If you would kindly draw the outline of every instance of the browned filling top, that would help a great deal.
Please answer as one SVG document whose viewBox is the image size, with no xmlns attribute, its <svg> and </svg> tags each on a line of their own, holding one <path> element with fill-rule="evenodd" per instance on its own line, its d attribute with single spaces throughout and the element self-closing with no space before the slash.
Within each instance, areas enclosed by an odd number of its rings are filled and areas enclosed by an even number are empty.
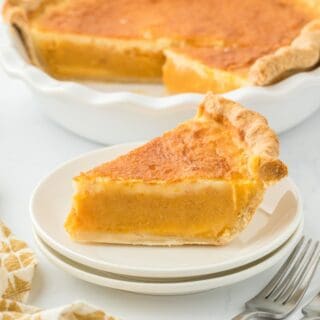
<svg viewBox="0 0 320 320">
<path fill-rule="evenodd" d="M 181 125 L 175 129 L 133 151 L 110 162 L 104 164 L 84 174 L 89 177 L 103 176 L 113 179 L 141 179 L 145 181 L 160 180 L 171 181 L 175 181 L 183 179 L 219 179 L 248 178 L 247 165 L 247 156 L 244 143 L 241 138 L 234 130 L 225 128 L 225 125 L 211 121 L 207 122 L 193 120 Z"/>
<path fill-rule="evenodd" d="M 87 34 L 112 37 L 173 37 L 191 39 L 198 38 L 209 39 L 240 43 L 244 45 L 252 45 L 257 43 L 264 43 L 268 46 L 287 43 L 295 37 L 301 28 L 311 18 L 301 6 L 297 6 L 293 0 L 270 0 L 266 1 L 256 0 L 230 0 L 226 1 L 216 0 L 111 0 L 68 0 L 66 1 L 53 1 L 52 5 L 47 5 L 38 16 L 37 24 L 45 29 L 64 32 Z"/>
<path fill-rule="evenodd" d="M 36 27 L 43 30 L 56 32 L 128 39 L 152 39 L 165 38 L 169 39 L 171 44 L 179 46 L 183 43 L 198 47 L 209 47 L 199 51 L 190 48 L 189 54 L 211 65 L 233 68 L 247 65 L 259 57 L 291 42 L 296 37 L 303 26 L 313 18 L 311 10 L 302 5 L 302 1 L 292 0 L 270 0 L 266 1 L 258 0 L 147 0 L 69 0 L 63 1 L 51 0 L 31 15 L 31 20 Z M 218 50 L 217 47 L 226 47 L 230 49 Z"/>
</svg>

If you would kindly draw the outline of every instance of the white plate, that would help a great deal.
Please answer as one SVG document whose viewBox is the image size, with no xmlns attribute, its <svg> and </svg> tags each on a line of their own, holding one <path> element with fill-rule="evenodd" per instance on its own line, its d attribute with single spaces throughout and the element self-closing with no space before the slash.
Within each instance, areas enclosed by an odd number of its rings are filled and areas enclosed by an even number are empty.
<svg viewBox="0 0 320 320">
<path fill-rule="evenodd" d="M 179 123 L 195 115 L 196 108 L 203 95 L 192 93 L 181 94 L 166 96 L 162 85 L 121 84 L 89 85 L 82 83 L 55 80 L 39 69 L 31 65 L 27 60 L 19 42 L 12 40 L 5 26 L 0 26 L 0 64 L 9 75 L 24 82 L 34 94 L 33 104 L 50 117 L 55 122 L 79 135 L 101 143 L 112 144 L 146 140 L 161 134 L 165 131 L 174 127 Z M 249 87 L 229 92 L 225 96 L 263 114 L 269 121 L 271 126 L 279 133 L 289 129 L 301 122 L 318 109 L 320 105 L 320 67 L 313 71 L 297 74 L 275 85 L 264 87 Z"/>
<path fill-rule="evenodd" d="M 284 257 L 290 253 L 298 242 L 301 237 L 303 228 L 303 222 L 301 222 L 298 228 L 287 242 L 266 257 L 244 267 L 231 270 L 228 272 L 211 275 L 190 280 L 180 280 L 174 279 L 170 282 L 160 281 L 152 281 L 145 279 L 139 281 L 136 279 L 103 272 L 78 264 L 71 260 L 59 254 L 51 248 L 35 233 L 35 238 L 38 245 L 41 250 L 55 265 L 76 277 L 88 282 L 111 288 L 138 293 L 157 295 L 169 295 L 188 294 L 210 290 L 215 288 L 233 284 L 237 282 L 242 281 L 260 273 L 275 265 Z"/>
<path fill-rule="evenodd" d="M 71 200 L 73 192 L 72 185 L 72 177 L 97 165 L 121 155 L 138 146 L 140 144 L 129 144 L 105 148 L 92 152 L 66 163 L 57 169 L 41 182 L 35 190 L 32 197 L 30 207 L 32 222 L 37 232 L 50 246 L 63 255 L 77 262 L 94 268 L 119 274 L 150 277 L 188 277 L 214 273 L 238 267 L 263 257 L 282 245 L 292 234 L 300 222 L 302 217 L 301 202 L 297 189 L 292 181 L 287 180 L 292 192 L 287 193 L 279 203 L 273 215 L 269 215 L 259 209 L 252 222 L 231 244 L 222 247 L 204 246 L 164 247 L 155 247 L 82 244 L 72 241 L 64 229 L 63 224 L 71 206 Z"/>
</svg>

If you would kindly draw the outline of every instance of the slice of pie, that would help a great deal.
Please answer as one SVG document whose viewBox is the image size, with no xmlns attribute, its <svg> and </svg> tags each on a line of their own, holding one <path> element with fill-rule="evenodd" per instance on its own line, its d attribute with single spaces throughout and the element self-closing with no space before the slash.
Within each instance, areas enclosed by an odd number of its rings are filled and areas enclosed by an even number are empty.
<svg viewBox="0 0 320 320">
<path fill-rule="evenodd" d="M 229 242 L 246 227 L 262 200 L 266 187 L 287 175 L 287 167 L 278 158 L 279 145 L 277 137 L 262 116 L 246 109 L 236 103 L 209 93 L 199 108 L 195 118 L 185 122 L 174 129 L 119 158 L 104 164 L 74 178 L 76 191 L 73 200 L 73 206 L 65 224 L 66 229 L 72 238 L 77 241 L 127 244 L 158 245 L 207 244 L 221 245 Z"/>
<path fill-rule="evenodd" d="M 28 53 L 32 62 L 53 76 L 60 79 L 87 79 L 105 81 L 137 81 L 152 82 L 159 81 L 163 74 L 163 80 L 169 91 L 175 92 L 192 91 L 205 92 L 210 89 L 220 93 L 250 84 L 267 85 L 282 79 L 293 73 L 315 67 L 319 61 L 320 43 L 320 2 L 312 0 L 230 0 L 226 1 L 218 0 L 134 0 L 5 0 L 4 17 L 18 34 Z"/>
</svg>

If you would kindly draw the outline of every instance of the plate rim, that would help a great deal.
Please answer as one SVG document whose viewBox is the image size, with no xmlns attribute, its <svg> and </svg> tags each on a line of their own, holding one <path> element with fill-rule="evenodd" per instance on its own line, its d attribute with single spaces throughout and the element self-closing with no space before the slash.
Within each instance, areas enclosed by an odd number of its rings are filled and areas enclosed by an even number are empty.
<svg viewBox="0 0 320 320">
<path fill-rule="evenodd" d="M 93 284 L 124 291 L 133 292 L 142 294 L 165 295 L 175 295 L 188 294 L 206 291 L 236 283 L 242 281 L 259 274 L 275 265 L 285 256 L 291 252 L 296 244 L 302 239 L 304 224 L 303 217 L 296 230 L 286 242 L 273 253 L 266 259 L 262 258 L 261 262 L 256 263 L 249 267 L 236 272 L 218 277 L 213 277 L 192 281 L 168 282 L 157 283 L 138 281 L 130 281 L 118 279 L 114 279 L 93 274 L 87 271 L 72 266 L 58 257 L 48 250 L 54 251 L 35 231 L 33 232 L 36 244 L 42 253 L 55 265 L 59 268 L 77 278 Z M 186 285 L 190 288 L 186 290 Z M 132 289 L 134 285 L 137 289 Z M 105 281 L 109 281 L 108 285 Z M 207 287 L 204 286 L 207 282 Z M 151 287 L 156 288 L 156 290 Z"/>
<path fill-rule="evenodd" d="M 35 206 L 37 195 L 43 184 L 51 178 L 57 172 L 66 166 L 70 166 L 75 162 L 80 161 L 88 157 L 93 157 L 97 154 L 108 152 L 112 152 L 120 148 L 126 150 L 122 152 L 128 152 L 129 148 L 134 148 L 140 145 L 141 141 L 136 143 L 131 143 L 121 144 L 94 150 L 83 154 L 70 160 L 65 162 L 49 173 L 46 177 L 41 180 L 35 188 L 30 198 L 29 209 L 32 224 L 40 235 L 58 252 L 67 257 L 81 264 L 89 266 L 101 270 L 125 275 L 138 276 L 145 275 L 156 278 L 167 277 L 176 277 L 176 273 L 183 277 L 194 276 L 208 274 L 215 272 L 224 271 L 242 265 L 249 260 L 250 261 L 256 260 L 266 255 L 283 244 L 293 233 L 299 224 L 302 216 L 303 216 L 302 207 L 302 199 L 298 188 L 292 179 L 287 177 L 295 193 L 297 201 L 297 211 L 295 224 L 291 226 L 290 230 L 280 237 L 278 239 L 276 243 L 271 246 L 270 245 L 265 249 L 263 254 L 250 254 L 250 258 L 246 256 L 239 258 L 237 263 L 221 263 L 219 267 L 206 266 L 201 268 L 184 267 L 184 268 L 167 270 L 163 269 L 150 269 L 131 267 L 121 265 L 112 263 L 102 262 L 75 252 L 59 243 L 59 241 L 46 234 L 37 220 Z"/>
</svg>

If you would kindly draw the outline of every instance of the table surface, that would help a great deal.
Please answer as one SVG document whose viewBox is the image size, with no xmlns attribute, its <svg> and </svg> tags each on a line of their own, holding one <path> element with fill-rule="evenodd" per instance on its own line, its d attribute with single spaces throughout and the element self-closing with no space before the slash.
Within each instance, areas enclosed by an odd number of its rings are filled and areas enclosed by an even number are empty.
<svg viewBox="0 0 320 320">
<path fill-rule="evenodd" d="M 268 281 L 278 266 L 250 279 L 234 285 L 198 294 L 182 296 L 150 296 L 128 293 L 96 286 L 77 279 L 59 269 L 47 260 L 38 250 L 33 238 L 28 206 L 31 193 L 39 180 L 64 161 L 102 146 L 83 139 L 55 125 L 34 107 L 31 93 L 21 82 L 9 78 L 0 70 L 0 178 L 0 218 L 21 238 L 27 241 L 36 252 L 39 258 L 39 266 L 36 273 L 29 302 L 40 307 L 53 307 L 77 300 L 83 300 L 103 308 L 109 313 L 119 317 L 124 320 L 158 320 L 162 319 L 189 320 L 229 319 L 242 310 L 244 302 L 257 293 Z M 319 239 L 320 215 L 319 197 L 320 193 L 320 111 L 299 126 L 281 135 L 282 158 L 290 167 L 290 174 L 300 188 L 304 201 L 305 225 L 305 235 Z M 304 300 L 308 301 L 320 288 L 320 267 Z M 298 312 L 289 319 L 299 319 L 302 315 Z"/>
</svg>

